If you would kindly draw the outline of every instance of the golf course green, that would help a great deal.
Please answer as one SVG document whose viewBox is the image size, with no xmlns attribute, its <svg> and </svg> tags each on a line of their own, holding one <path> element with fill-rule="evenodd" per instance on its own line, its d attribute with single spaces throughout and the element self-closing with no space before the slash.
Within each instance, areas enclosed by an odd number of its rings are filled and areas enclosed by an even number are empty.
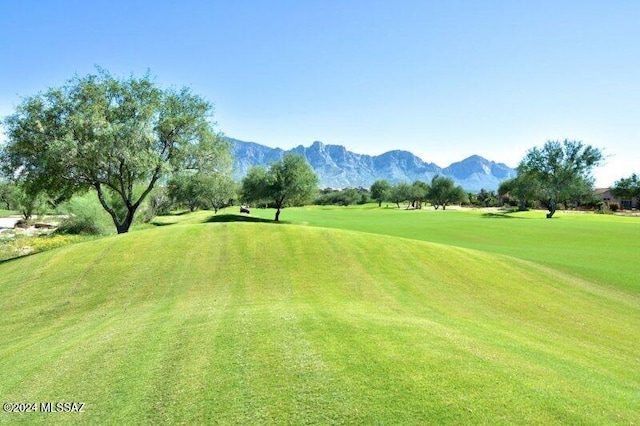
<svg viewBox="0 0 640 426">
<path fill-rule="evenodd" d="M 252 209 L 252 216 L 239 216 L 229 209 L 216 215 L 208 211 L 158 218 L 152 227 L 71 245 L 0 263 L 0 394 L 4 403 L 82 402 L 82 412 L 1 412 L 1 424 L 490 424 L 637 424 L 640 420 L 640 219 L 590 214 L 561 214 L 549 221 L 539 212 L 506 214 L 477 211 L 408 211 L 367 206 L 347 208 L 287 208 L 282 214 L 283 223 L 272 223 L 273 210 Z"/>
</svg>

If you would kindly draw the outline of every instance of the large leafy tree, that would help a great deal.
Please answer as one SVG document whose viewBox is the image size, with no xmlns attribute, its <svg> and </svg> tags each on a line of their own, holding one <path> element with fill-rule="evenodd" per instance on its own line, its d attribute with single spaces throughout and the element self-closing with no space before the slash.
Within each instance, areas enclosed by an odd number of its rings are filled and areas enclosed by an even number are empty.
<svg viewBox="0 0 640 426">
<path fill-rule="evenodd" d="M 522 174 L 511 179 L 501 182 L 497 193 L 502 197 L 508 195 L 510 199 L 517 200 L 519 204 L 519 210 L 523 211 L 527 209 L 528 202 L 533 202 L 536 198 L 539 191 L 539 184 L 535 179 L 530 176 L 522 175 Z"/>
<path fill-rule="evenodd" d="M 211 175 L 207 175 L 203 178 L 204 186 L 202 193 L 202 198 L 206 208 L 213 209 L 216 214 L 219 209 L 226 207 L 232 202 L 236 195 L 237 189 L 237 183 L 233 180 L 231 176 L 224 174 L 215 174 Z"/>
<path fill-rule="evenodd" d="M 389 200 L 396 204 L 398 209 L 400 207 L 400 203 L 410 200 L 412 197 L 412 187 L 406 182 L 398 182 L 392 186 L 389 195 Z M 408 204 L 407 209 L 409 208 L 410 204 Z"/>
<path fill-rule="evenodd" d="M 148 77 L 121 79 L 112 77 L 107 71 L 101 69 L 95 74 L 71 79 L 64 86 L 24 99 L 14 114 L 4 120 L 8 141 L 1 154 L 2 167 L 6 175 L 16 176 L 29 194 L 45 192 L 52 198 L 61 200 L 80 190 L 94 189 L 102 206 L 110 215 L 118 233 L 127 232 L 141 203 L 164 175 L 185 168 L 191 168 L 195 158 L 206 158 L 210 163 L 224 157 L 227 149 L 221 137 L 213 132 L 209 119 L 211 105 L 185 87 L 180 90 L 161 90 Z"/>
<path fill-rule="evenodd" d="M 200 171 L 194 172 L 190 170 L 176 175 L 170 179 L 167 185 L 167 192 L 174 205 L 187 207 L 191 212 L 198 208 L 213 209 L 216 214 L 220 209 L 230 204 L 230 200 L 234 198 L 236 190 L 236 184 L 233 180 L 230 175 L 222 173 L 207 173 Z"/>
<path fill-rule="evenodd" d="M 467 197 L 467 195 L 461 186 L 456 186 L 454 182 L 451 178 L 436 175 L 432 179 L 428 193 L 428 199 L 436 210 L 441 206 L 445 211 L 447 205 L 464 202 Z"/>
<path fill-rule="evenodd" d="M 189 173 L 189 171 L 175 174 L 167 183 L 167 194 L 174 206 L 179 207 L 186 207 L 192 212 L 198 208 L 202 208 L 204 204 L 204 200 L 202 196 L 205 185 L 204 180 L 200 174 Z"/>
<path fill-rule="evenodd" d="M 301 205 L 310 200 L 317 193 L 318 178 L 312 168 L 302 156 L 290 154 L 286 154 L 282 159 L 274 163 L 267 169 L 261 166 L 256 166 L 250 169 L 248 173 L 242 181 L 241 198 L 246 202 L 270 202 L 276 208 L 275 221 L 279 221 L 281 210 L 288 205 Z"/>
<path fill-rule="evenodd" d="M 377 180 L 370 186 L 371 197 L 378 202 L 379 207 L 381 207 L 382 202 L 389 197 L 391 190 L 391 185 L 388 181 L 384 180 Z"/>
<path fill-rule="evenodd" d="M 425 182 L 419 180 L 415 180 L 411 186 L 411 198 L 414 208 L 418 209 L 422 209 L 422 203 L 427 199 L 429 190 L 429 185 Z"/>
<path fill-rule="evenodd" d="M 536 198 L 548 208 L 547 218 L 551 218 L 556 211 L 559 202 L 565 202 L 580 197 L 584 197 L 585 188 L 593 187 L 592 169 L 603 162 L 604 158 L 602 152 L 598 149 L 578 141 L 565 140 L 563 142 L 557 141 L 547 141 L 542 148 L 535 147 L 528 151 L 518 167 L 518 179 L 536 192 Z"/>
<path fill-rule="evenodd" d="M 498 205 L 497 194 L 493 191 L 488 191 L 483 188 L 476 195 L 476 201 L 477 205 L 484 207 L 494 207 Z"/>
</svg>

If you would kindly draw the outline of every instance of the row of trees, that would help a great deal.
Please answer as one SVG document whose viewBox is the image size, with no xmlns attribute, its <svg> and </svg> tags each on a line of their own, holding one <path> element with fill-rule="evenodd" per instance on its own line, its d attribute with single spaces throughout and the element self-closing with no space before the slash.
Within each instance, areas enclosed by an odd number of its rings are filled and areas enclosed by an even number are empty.
<svg viewBox="0 0 640 426">
<path fill-rule="evenodd" d="M 401 203 L 407 202 L 407 208 L 411 207 L 421 209 L 424 202 L 430 202 L 437 210 L 440 206 L 445 210 L 447 205 L 463 203 L 467 201 L 468 197 L 464 190 L 461 186 L 456 186 L 454 182 L 451 178 L 436 175 L 432 179 L 430 184 L 417 180 L 410 184 L 405 182 L 401 182 L 393 185 L 385 180 L 379 180 L 373 183 L 370 189 L 372 198 L 381 206 L 382 202 L 387 201 L 395 203 L 399 209 Z"/>
<path fill-rule="evenodd" d="M 172 177 L 168 182 L 166 186 L 166 193 L 170 208 L 186 207 L 191 211 L 198 209 L 207 209 L 212 210 L 216 213 L 222 208 L 233 204 L 234 200 L 237 198 L 238 188 L 237 184 L 229 174 L 222 174 L 215 173 L 209 174 L 201 172 L 189 173 L 183 172 Z"/>
<path fill-rule="evenodd" d="M 332 205 L 347 206 L 357 204 L 361 205 L 376 201 L 380 207 L 383 201 L 389 202 L 393 199 L 399 200 L 397 204 L 408 202 L 407 207 L 421 209 L 424 201 L 429 201 L 428 195 L 430 187 L 428 183 L 419 180 L 410 185 L 405 183 L 391 184 L 385 180 L 377 180 L 369 189 L 364 187 L 338 189 L 330 188 L 320 189 L 318 194 L 311 203 L 315 205 Z M 508 199 L 505 194 L 500 194 L 493 190 L 481 189 L 478 193 L 467 192 L 466 196 L 460 195 L 455 202 L 465 206 L 484 207 L 495 207 L 502 206 Z"/>
<path fill-rule="evenodd" d="M 329 188 L 321 189 L 315 198 L 312 203 L 315 205 L 337 205 L 341 206 L 358 205 L 362 205 L 371 202 L 371 197 L 370 190 L 362 187 L 354 188 L 348 187 L 350 188 L 339 189 Z"/>
<path fill-rule="evenodd" d="M 593 203 L 597 200 L 593 185 L 592 169 L 605 161 L 601 150 L 577 141 L 563 140 L 565 141 L 547 141 L 543 147 L 535 147 L 529 150 L 518 166 L 516 178 L 502 182 L 497 194 L 490 191 L 481 190 L 478 194 L 465 194 L 461 187 L 456 187 L 451 179 L 439 176 L 433 178 L 430 185 L 416 180 L 413 184 L 401 183 L 392 185 L 385 181 L 376 181 L 371 188 L 371 195 L 380 205 L 384 201 L 394 202 L 400 207 L 400 202 L 409 201 L 409 205 L 420 209 L 424 200 L 429 201 L 436 209 L 454 203 L 467 203 L 487 206 L 500 204 L 497 199 L 507 197 L 518 202 L 523 209 L 535 202 L 539 202 L 548 209 L 547 217 L 551 218 L 561 203 L 575 206 Z M 612 191 L 614 195 L 629 198 L 638 197 L 640 193 L 639 177 L 634 175 L 617 182 Z"/>
<path fill-rule="evenodd" d="M 603 162 L 604 158 L 600 150 L 578 141 L 548 141 L 542 148 L 536 147 L 530 150 L 519 164 L 517 177 L 501 184 L 498 195 L 516 198 L 524 208 L 532 201 L 540 201 L 548 210 L 548 219 L 554 215 L 560 203 L 576 205 L 594 200 L 592 169 Z M 242 183 L 242 198 L 247 201 L 262 202 L 269 200 L 276 209 L 276 220 L 278 220 L 281 208 L 288 204 L 293 205 L 308 202 L 317 184 L 317 178 L 303 158 L 290 156 L 266 169 L 261 167 L 252 169 Z M 418 180 L 411 184 L 403 182 L 393 185 L 383 180 L 376 181 L 370 188 L 370 197 L 378 202 L 379 207 L 385 201 L 394 202 L 400 209 L 400 203 L 408 202 L 407 207 L 422 208 L 422 203 L 428 201 L 437 209 L 451 204 L 472 202 L 486 206 L 497 202 L 495 194 L 488 191 L 481 191 L 477 194 L 468 194 L 450 178 L 435 175 L 430 184 Z M 363 191 L 349 189 L 338 192 L 331 191 L 321 195 L 322 200 L 332 200 L 345 205 L 364 200 Z M 620 188 L 637 188 L 637 179 L 636 175 L 620 183 Z M 630 194 L 634 189 L 627 189 Z"/>
</svg>

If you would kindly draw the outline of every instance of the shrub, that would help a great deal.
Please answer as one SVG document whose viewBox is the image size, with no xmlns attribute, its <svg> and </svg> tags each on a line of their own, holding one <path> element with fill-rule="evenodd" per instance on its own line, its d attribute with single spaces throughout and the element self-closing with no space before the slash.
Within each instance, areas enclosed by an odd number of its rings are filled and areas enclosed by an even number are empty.
<svg viewBox="0 0 640 426">
<path fill-rule="evenodd" d="M 609 209 L 613 212 L 615 213 L 619 208 L 619 205 L 615 203 L 612 203 L 609 205 Z"/>
<path fill-rule="evenodd" d="M 58 232 L 62 234 L 85 235 L 98 235 L 104 233 L 104 230 L 95 222 L 94 218 L 87 215 L 72 215 L 63 220 L 58 229 Z"/>
<path fill-rule="evenodd" d="M 151 215 L 164 215 L 169 214 L 173 207 L 171 200 L 168 195 L 166 188 L 162 187 L 156 187 L 151 193 L 148 198 L 147 207 L 148 212 L 145 217 Z M 147 222 L 154 218 L 151 216 Z"/>
<path fill-rule="evenodd" d="M 31 238 L 28 242 L 28 245 L 32 248 L 35 253 L 41 252 L 71 244 L 76 242 L 83 241 L 83 237 L 79 237 L 74 235 L 58 235 L 54 234 L 52 235 L 40 236 Z"/>
<path fill-rule="evenodd" d="M 61 207 L 61 212 L 67 216 L 61 223 L 57 232 L 61 234 L 88 235 L 96 235 L 109 233 L 113 227 L 111 219 L 101 206 L 94 192 L 89 192 L 83 195 L 75 196 Z"/>
</svg>

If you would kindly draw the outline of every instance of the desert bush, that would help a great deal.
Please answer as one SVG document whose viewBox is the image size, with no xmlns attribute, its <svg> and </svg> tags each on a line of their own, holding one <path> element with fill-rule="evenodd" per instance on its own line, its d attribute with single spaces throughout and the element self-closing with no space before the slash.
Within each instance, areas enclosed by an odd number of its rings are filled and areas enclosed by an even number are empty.
<svg viewBox="0 0 640 426">
<path fill-rule="evenodd" d="M 134 219 L 134 224 L 147 223 L 151 222 L 156 216 L 169 214 L 174 205 L 172 201 L 168 195 L 165 187 L 155 187 L 147 198 L 143 201 L 142 205 L 138 210 Z"/>
<path fill-rule="evenodd" d="M 110 217 L 104 210 L 100 204 L 95 193 L 89 192 L 82 195 L 76 196 L 61 206 L 60 212 L 67 216 L 61 222 L 57 232 L 61 234 L 92 235 L 106 234 L 112 232 L 113 224 Z"/>
<path fill-rule="evenodd" d="M 156 187 L 148 197 L 148 210 L 153 213 L 153 216 L 158 215 L 164 215 L 169 214 L 173 207 L 173 203 L 168 195 L 165 187 Z M 150 221 L 153 217 L 148 220 Z"/>
<path fill-rule="evenodd" d="M 365 188 L 347 188 L 340 190 L 327 188 L 320 191 L 312 203 L 316 205 L 334 205 L 347 206 L 355 204 L 362 205 L 371 201 L 370 192 Z"/>
<path fill-rule="evenodd" d="M 75 235 L 63 235 L 54 234 L 48 235 L 35 237 L 31 238 L 26 241 L 26 244 L 32 248 L 35 253 L 41 252 L 60 247 L 76 242 L 83 241 L 83 238 Z"/>
<path fill-rule="evenodd" d="M 83 235 L 97 235 L 105 233 L 103 229 L 96 222 L 93 217 L 83 214 L 81 215 L 72 215 L 62 221 L 57 231 L 62 234 Z"/>
</svg>

